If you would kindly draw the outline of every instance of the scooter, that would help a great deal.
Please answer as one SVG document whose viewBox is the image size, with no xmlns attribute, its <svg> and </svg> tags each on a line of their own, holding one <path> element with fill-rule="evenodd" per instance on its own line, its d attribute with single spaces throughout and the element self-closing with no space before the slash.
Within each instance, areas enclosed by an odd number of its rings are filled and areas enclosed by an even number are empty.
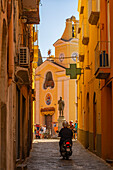
<svg viewBox="0 0 113 170">
<path fill-rule="evenodd" d="M 67 161 L 72 154 L 72 145 L 70 141 L 71 140 L 66 139 L 68 140 L 65 140 L 61 146 L 60 153 L 61 151 L 61 157 L 62 155 L 63 159 L 67 159 Z"/>
</svg>

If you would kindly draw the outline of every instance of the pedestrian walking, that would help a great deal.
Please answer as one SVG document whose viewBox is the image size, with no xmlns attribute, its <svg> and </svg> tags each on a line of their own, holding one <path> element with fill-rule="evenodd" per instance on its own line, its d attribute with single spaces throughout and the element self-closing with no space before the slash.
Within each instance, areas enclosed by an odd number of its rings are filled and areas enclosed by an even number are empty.
<svg viewBox="0 0 113 170">
<path fill-rule="evenodd" d="M 39 131 L 40 137 L 42 140 L 43 132 L 43 128 L 41 124 Z"/>
<path fill-rule="evenodd" d="M 77 133 L 78 125 L 78 121 L 76 119 L 75 124 L 75 139 L 77 139 Z"/>
<path fill-rule="evenodd" d="M 46 125 L 44 125 L 43 128 L 43 138 L 45 138 L 46 134 Z"/>
<path fill-rule="evenodd" d="M 73 136 L 74 139 L 74 127 L 73 120 L 72 120 L 68 123 L 70 123 L 69 128 L 72 130 Z"/>
</svg>

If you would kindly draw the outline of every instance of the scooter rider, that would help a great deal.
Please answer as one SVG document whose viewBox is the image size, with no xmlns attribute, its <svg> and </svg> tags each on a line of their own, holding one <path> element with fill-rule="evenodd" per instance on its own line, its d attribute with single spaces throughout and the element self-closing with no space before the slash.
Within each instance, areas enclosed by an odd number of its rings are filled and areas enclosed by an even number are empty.
<svg viewBox="0 0 113 170">
<path fill-rule="evenodd" d="M 59 137 L 61 137 L 60 140 L 59 144 L 60 148 L 60 152 L 61 150 L 61 146 L 65 140 L 68 140 L 66 139 L 70 140 L 71 145 L 72 144 L 72 140 L 73 134 L 72 130 L 69 128 L 68 127 L 68 123 L 69 122 L 65 121 L 62 123 L 63 127 L 60 131 L 59 133 Z"/>
</svg>

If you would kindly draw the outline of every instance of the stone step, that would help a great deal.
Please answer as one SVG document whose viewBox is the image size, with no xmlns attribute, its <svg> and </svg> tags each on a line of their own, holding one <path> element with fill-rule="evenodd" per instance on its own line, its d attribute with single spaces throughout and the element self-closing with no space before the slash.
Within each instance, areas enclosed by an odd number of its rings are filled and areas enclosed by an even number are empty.
<svg viewBox="0 0 113 170">
<path fill-rule="evenodd" d="M 16 168 L 16 170 L 27 170 L 27 164 L 18 164 Z"/>
</svg>

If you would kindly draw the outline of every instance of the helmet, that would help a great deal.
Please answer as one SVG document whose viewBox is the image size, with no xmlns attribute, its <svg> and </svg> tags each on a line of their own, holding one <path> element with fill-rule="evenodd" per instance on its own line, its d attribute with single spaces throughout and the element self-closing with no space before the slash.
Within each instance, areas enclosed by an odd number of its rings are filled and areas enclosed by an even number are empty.
<svg viewBox="0 0 113 170">
<path fill-rule="evenodd" d="M 71 120 L 70 123 L 73 123 L 73 120 Z"/>
<path fill-rule="evenodd" d="M 68 126 L 68 122 L 66 121 L 65 121 L 62 123 L 63 127 L 67 127 Z"/>
</svg>

